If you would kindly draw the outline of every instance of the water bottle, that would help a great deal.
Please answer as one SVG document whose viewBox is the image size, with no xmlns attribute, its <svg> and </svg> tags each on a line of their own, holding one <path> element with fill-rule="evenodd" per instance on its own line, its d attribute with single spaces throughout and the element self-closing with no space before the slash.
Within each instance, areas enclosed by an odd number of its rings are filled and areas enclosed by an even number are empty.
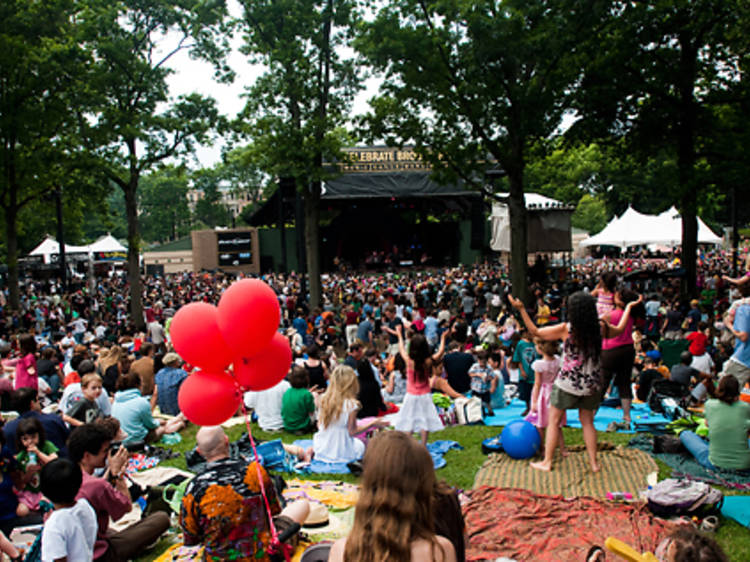
<svg viewBox="0 0 750 562">
<path fill-rule="evenodd" d="M 607 499 L 614 501 L 633 500 L 633 495 L 628 492 L 608 492 L 606 495 Z"/>
<path fill-rule="evenodd" d="M 29 461 L 28 459 L 28 464 L 30 465 L 34 465 L 38 464 L 38 459 L 37 454 L 33 452 L 29 452 L 28 455 Z"/>
</svg>

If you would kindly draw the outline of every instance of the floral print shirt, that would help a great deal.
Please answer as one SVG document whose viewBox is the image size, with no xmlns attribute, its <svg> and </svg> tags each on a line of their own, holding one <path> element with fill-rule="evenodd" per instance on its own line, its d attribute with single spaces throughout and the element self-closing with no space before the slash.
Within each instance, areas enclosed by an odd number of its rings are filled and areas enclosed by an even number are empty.
<svg viewBox="0 0 750 562">
<path fill-rule="evenodd" d="M 261 492 L 255 462 L 248 465 L 243 460 L 226 458 L 209 463 L 204 470 L 189 483 L 182 501 L 180 523 L 183 530 L 186 545 L 201 544 L 205 545 L 205 560 L 260 561 L 271 560 L 267 550 L 271 538 L 265 504 Z M 273 516 L 280 511 L 279 502 L 272 483 L 265 470 L 260 467 L 265 489 Z"/>
<path fill-rule="evenodd" d="M 563 343 L 562 365 L 559 373 L 555 381 L 556 386 L 567 393 L 578 396 L 590 396 L 600 392 L 602 385 L 602 375 L 599 361 L 585 358 L 583 354 L 574 344 L 570 335 Z"/>
</svg>

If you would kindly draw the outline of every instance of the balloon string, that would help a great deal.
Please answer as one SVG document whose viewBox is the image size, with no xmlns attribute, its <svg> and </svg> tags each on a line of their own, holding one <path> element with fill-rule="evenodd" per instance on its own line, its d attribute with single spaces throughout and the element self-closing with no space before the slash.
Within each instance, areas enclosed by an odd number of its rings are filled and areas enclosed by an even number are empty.
<svg viewBox="0 0 750 562">
<path fill-rule="evenodd" d="M 274 524 L 269 501 L 265 488 L 260 466 L 260 458 L 257 452 L 255 442 L 253 438 L 247 410 L 245 405 L 243 396 L 241 400 L 241 406 L 248 435 L 255 459 L 257 475 L 266 508 L 271 535 L 271 544 L 269 550 L 273 553 L 280 551 L 283 553 L 286 562 L 290 562 L 290 552 L 293 546 L 282 543 L 279 539 L 277 530 Z"/>
</svg>

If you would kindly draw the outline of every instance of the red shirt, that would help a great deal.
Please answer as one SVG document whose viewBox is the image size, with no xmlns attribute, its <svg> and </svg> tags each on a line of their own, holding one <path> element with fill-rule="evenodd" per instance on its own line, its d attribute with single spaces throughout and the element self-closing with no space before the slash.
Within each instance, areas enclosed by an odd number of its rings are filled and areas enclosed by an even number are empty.
<svg viewBox="0 0 750 562">
<path fill-rule="evenodd" d="M 690 353 L 694 356 L 700 356 L 705 354 L 708 340 L 707 336 L 701 332 L 692 332 L 687 335 L 686 338 L 690 343 L 689 348 Z"/>
<path fill-rule="evenodd" d="M 106 539 L 110 515 L 113 521 L 117 521 L 131 510 L 132 505 L 131 500 L 102 478 L 94 477 L 83 470 L 82 477 L 82 483 L 76 499 L 86 499 L 95 511 L 98 525 L 96 542 L 94 548 L 94 559 L 101 557 L 109 547 Z"/>
</svg>

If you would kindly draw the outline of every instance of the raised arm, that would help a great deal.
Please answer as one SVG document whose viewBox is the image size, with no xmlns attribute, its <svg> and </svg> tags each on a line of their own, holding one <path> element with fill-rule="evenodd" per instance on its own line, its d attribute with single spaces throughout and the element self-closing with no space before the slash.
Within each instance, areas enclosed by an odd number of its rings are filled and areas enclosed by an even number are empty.
<svg viewBox="0 0 750 562">
<path fill-rule="evenodd" d="M 409 358 L 403 340 L 403 336 L 402 334 L 403 326 L 399 324 L 396 328 L 396 333 L 398 340 L 398 346 L 399 352 L 404 362 L 408 365 Z"/>
<path fill-rule="evenodd" d="M 538 337 L 544 340 L 554 340 L 565 339 L 568 334 L 567 324 L 562 323 L 551 326 L 546 326 L 542 328 L 538 328 L 530 317 L 522 301 L 509 294 L 509 301 L 513 307 L 519 311 L 526 327 L 532 337 Z"/>
<path fill-rule="evenodd" d="M 445 342 L 447 338 L 448 332 L 447 330 L 441 334 L 440 343 L 437 351 L 432 355 L 432 361 L 434 362 L 438 361 L 443 357 L 445 349 Z"/>
<path fill-rule="evenodd" d="M 624 332 L 627 326 L 631 313 L 633 307 L 636 306 L 642 302 L 642 295 L 639 295 L 638 299 L 630 302 L 626 305 L 622 316 L 619 322 L 616 326 L 612 326 L 608 321 L 604 320 L 606 332 L 606 337 L 611 338 L 616 337 Z"/>
</svg>

